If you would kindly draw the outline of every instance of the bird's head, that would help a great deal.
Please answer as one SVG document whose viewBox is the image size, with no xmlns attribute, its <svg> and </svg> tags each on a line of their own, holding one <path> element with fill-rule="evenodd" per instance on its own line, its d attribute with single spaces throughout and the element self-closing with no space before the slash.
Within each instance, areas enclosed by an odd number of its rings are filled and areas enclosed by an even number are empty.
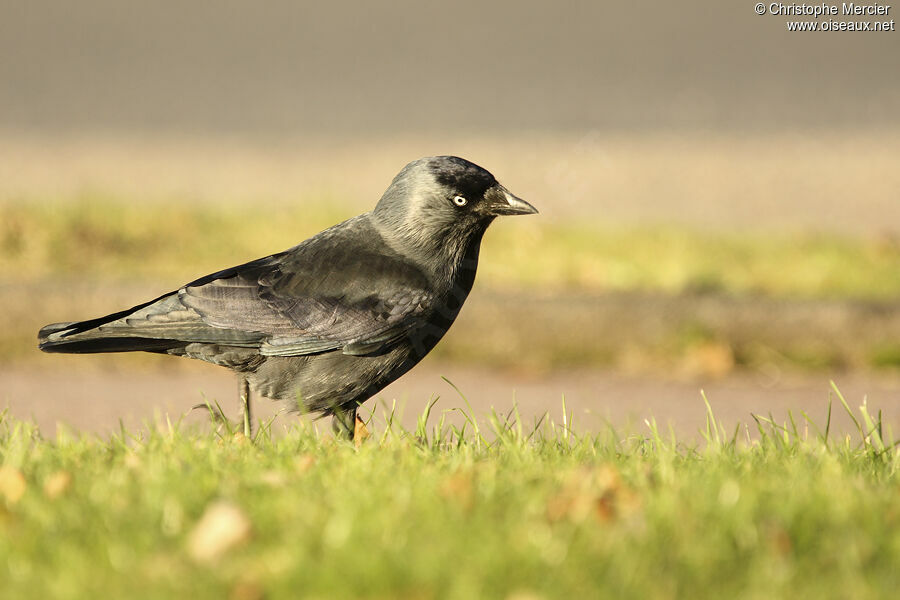
<svg viewBox="0 0 900 600">
<path fill-rule="evenodd" d="M 538 212 L 531 204 L 515 196 L 500 184 L 490 172 L 464 159 L 452 156 L 425 157 L 409 164 L 394 178 L 373 212 L 375 218 L 395 232 L 419 245 L 463 241 L 475 236 L 479 238 L 496 216 L 534 214 Z"/>
</svg>

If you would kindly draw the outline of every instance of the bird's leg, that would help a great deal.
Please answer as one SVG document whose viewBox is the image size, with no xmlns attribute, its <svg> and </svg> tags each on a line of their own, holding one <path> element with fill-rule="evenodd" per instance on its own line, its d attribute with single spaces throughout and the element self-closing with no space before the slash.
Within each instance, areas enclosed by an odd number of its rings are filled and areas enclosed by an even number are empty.
<svg viewBox="0 0 900 600">
<path fill-rule="evenodd" d="M 335 436 L 351 441 L 354 439 L 356 422 L 357 404 L 346 407 L 335 407 L 332 412 L 332 428 Z"/>
<path fill-rule="evenodd" d="M 239 399 L 243 430 L 243 434 L 249 439 L 252 433 L 251 416 L 251 406 L 249 380 L 245 377 L 241 377 L 239 384 Z"/>
</svg>

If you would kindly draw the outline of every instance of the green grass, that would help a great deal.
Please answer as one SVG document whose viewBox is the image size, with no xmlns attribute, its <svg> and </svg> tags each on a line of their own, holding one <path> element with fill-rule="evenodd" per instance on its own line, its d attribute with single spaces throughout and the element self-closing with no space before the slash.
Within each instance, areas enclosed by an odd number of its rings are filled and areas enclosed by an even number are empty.
<svg viewBox="0 0 900 600">
<path fill-rule="evenodd" d="M 900 533 L 900 454 L 876 420 L 862 408 L 854 417 L 860 428 L 857 438 L 836 437 L 825 422 L 818 434 L 804 435 L 796 422 L 780 426 L 762 417 L 753 428 L 727 433 L 711 415 L 699 444 L 686 444 L 660 434 L 652 422 L 644 435 L 614 432 L 578 436 L 547 418 L 535 427 L 503 418 L 479 424 L 466 417 L 465 428 L 448 426 L 425 414 L 417 432 L 403 431 L 386 419 L 360 448 L 323 437 L 306 426 L 274 438 L 265 428 L 253 441 L 226 431 L 184 431 L 176 427 L 139 434 L 124 431 L 108 440 L 64 434 L 45 440 L 30 425 L 5 418 L 0 425 L 0 594 L 5 598 L 598 598 L 875 598 L 892 596 L 900 583 Z M 236 532 L 233 544 L 197 545 L 205 512 L 223 504 L 222 530 Z"/>
<path fill-rule="evenodd" d="M 763 294 L 772 296 L 885 300 L 900 297 L 900 242 L 894 238 L 862 239 L 823 234 L 719 233 L 665 226 L 613 227 L 600 224 L 549 223 L 544 218 L 498 222 L 485 238 L 480 280 L 499 288 L 685 292 L 714 291 L 731 294 Z M 325 202 L 299 202 L 288 207 L 248 202 L 215 207 L 188 200 L 135 203 L 123 198 L 89 195 L 68 199 L 22 199 L 0 203 L 0 279 L 40 279 L 52 276 L 130 280 L 159 279 L 176 285 L 205 273 L 282 250 L 328 226 L 353 215 L 353 211 Z"/>
</svg>

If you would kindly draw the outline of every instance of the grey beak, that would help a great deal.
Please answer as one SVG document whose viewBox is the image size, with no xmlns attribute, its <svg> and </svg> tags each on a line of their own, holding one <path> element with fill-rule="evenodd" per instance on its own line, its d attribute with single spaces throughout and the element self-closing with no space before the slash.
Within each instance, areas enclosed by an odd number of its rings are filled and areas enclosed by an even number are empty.
<svg viewBox="0 0 900 600">
<path fill-rule="evenodd" d="M 494 201 L 490 204 L 491 212 L 496 215 L 518 215 L 537 214 L 538 210 L 528 202 L 517 197 L 501 186 L 497 185 L 497 192 L 494 196 Z"/>
</svg>

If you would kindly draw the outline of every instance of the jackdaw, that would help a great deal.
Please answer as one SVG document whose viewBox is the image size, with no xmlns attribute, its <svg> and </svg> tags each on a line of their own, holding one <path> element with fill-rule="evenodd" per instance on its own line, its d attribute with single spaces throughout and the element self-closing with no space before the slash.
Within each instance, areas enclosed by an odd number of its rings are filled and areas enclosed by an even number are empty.
<svg viewBox="0 0 900 600">
<path fill-rule="evenodd" d="M 456 156 L 437 156 L 413 161 L 400 171 L 373 210 L 340 223 L 283 252 L 205 276 L 165 295 L 123 311 L 91 320 L 47 325 L 39 331 L 39 348 L 45 352 L 76 353 L 143 351 L 189 357 L 225 366 L 241 374 L 259 394 L 272 399 L 292 401 L 296 409 L 332 416 L 335 431 L 352 438 L 357 407 L 413 367 L 435 346 L 455 320 L 474 283 L 481 239 L 495 216 L 538 213 L 532 205 L 508 192 L 487 170 Z"/>
</svg>

